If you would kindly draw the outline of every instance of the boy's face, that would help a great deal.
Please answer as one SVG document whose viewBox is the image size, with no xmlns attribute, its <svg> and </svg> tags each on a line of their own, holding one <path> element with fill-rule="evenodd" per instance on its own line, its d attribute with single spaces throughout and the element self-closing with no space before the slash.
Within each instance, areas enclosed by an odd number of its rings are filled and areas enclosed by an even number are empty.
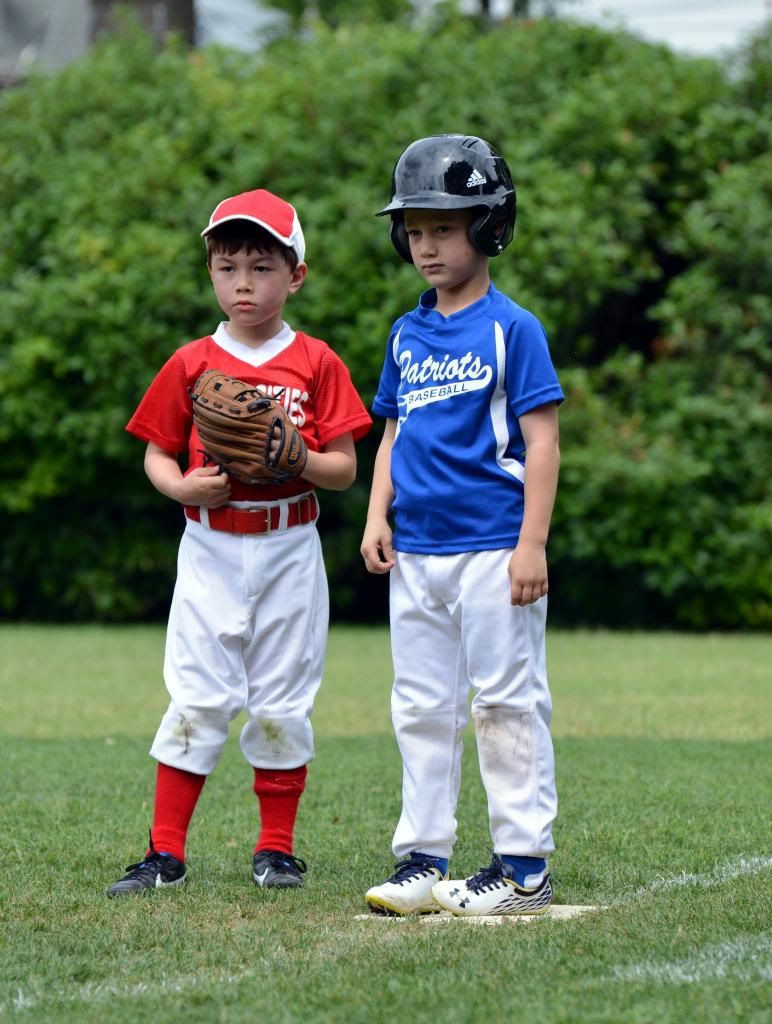
<svg viewBox="0 0 772 1024">
<path fill-rule="evenodd" d="M 414 265 L 429 284 L 440 290 L 452 290 L 488 273 L 488 260 L 485 255 L 473 247 L 468 238 L 467 230 L 473 215 L 471 210 L 452 210 L 412 209 L 405 211 L 404 221 Z"/>
<path fill-rule="evenodd" d="M 232 254 L 215 252 L 212 256 L 209 271 L 218 302 L 229 321 L 231 334 L 238 340 L 247 342 L 265 340 L 275 335 L 281 327 L 283 307 L 289 294 L 297 293 L 307 273 L 306 263 L 300 263 L 293 271 L 279 252 L 242 249 Z"/>
</svg>

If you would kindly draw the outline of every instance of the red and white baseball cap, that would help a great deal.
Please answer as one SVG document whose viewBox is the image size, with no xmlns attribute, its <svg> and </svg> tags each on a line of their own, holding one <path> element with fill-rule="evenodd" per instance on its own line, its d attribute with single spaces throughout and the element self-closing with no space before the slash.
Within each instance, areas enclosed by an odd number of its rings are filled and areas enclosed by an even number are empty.
<svg viewBox="0 0 772 1024">
<path fill-rule="evenodd" d="M 227 198 L 218 204 L 211 216 L 208 225 L 201 234 L 204 238 L 212 229 L 228 221 L 240 219 L 250 221 L 262 227 L 280 242 L 294 251 L 301 263 L 305 258 L 305 240 L 295 208 L 279 197 L 264 189 L 258 189 Z"/>
</svg>

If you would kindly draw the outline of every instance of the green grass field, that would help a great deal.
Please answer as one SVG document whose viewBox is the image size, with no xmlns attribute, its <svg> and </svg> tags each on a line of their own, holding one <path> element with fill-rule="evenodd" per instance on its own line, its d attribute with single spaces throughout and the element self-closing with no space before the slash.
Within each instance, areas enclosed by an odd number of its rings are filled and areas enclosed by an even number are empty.
<svg viewBox="0 0 772 1024">
<path fill-rule="evenodd" d="M 261 892 L 250 883 L 250 857 L 257 831 L 257 806 L 237 743 L 238 724 L 196 811 L 188 847 L 189 884 L 180 889 L 110 902 L 103 891 L 143 851 L 151 814 L 154 765 L 146 753 L 166 701 L 161 678 L 162 628 L 0 628 L 0 730 L 3 753 L 0 882 L 0 1022 L 241 1022 L 487 1024 L 609 1022 L 672 1024 L 768 1024 L 772 1013 L 770 676 L 772 637 L 552 632 L 548 644 L 560 805 L 552 867 L 557 902 L 602 905 L 605 909 L 576 919 L 485 927 L 464 922 L 361 920 L 364 891 L 391 871 L 390 837 L 399 812 L 400 765 L 389 721 L 390 660 L 386 630 L 335 628 L 315 720 L 318 747 L 297 827 L 297 851 L 310 865 L 300 892 Z M 471 874 L 491 856 L 484 801 L 471 733 L 468 739 L 453 874 Z"/>
</svg>

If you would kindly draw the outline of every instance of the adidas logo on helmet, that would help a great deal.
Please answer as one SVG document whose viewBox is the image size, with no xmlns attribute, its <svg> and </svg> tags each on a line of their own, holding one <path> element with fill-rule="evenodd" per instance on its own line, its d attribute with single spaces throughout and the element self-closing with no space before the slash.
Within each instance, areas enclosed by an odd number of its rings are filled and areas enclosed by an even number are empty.
<svg viewBox="0 0 772 1024">
<path fill-rule="evenodd" d="M 474 169 L 467 180 L 466 185 L 469 188 L 478 187 L 487 183 L 487 178 L 478 169 Z"/>
</svg>

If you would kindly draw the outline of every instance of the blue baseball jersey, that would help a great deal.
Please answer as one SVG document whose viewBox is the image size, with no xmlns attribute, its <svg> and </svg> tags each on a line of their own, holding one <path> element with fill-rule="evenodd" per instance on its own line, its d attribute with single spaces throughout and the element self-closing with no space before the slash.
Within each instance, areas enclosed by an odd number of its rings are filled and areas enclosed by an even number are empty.
<svg viewBox="0 0 772 1024">
<path fill-rule="evenodd" d="M 551 402 L 560 403 L 564 397 L 550 356 L 545 330 L 536 317 L 491 286 L 483 298 L 446 318 L 435 309 L 436 293 L 432 288 L 421 296 L 418 306 L 395 322 L 390 336 L 379 385 L 372 409 L 378 415 L 397 420 L 397 432 L 391 455 L 391 474 L 395 497 L 392 509 L 395 517 L 394 547 L 401 551 L 428 554 L 447 554 L 512 547 L 517 543 L 523 514 L 525 444 L 518 420 L 521 415 Z"/>
</svg>

